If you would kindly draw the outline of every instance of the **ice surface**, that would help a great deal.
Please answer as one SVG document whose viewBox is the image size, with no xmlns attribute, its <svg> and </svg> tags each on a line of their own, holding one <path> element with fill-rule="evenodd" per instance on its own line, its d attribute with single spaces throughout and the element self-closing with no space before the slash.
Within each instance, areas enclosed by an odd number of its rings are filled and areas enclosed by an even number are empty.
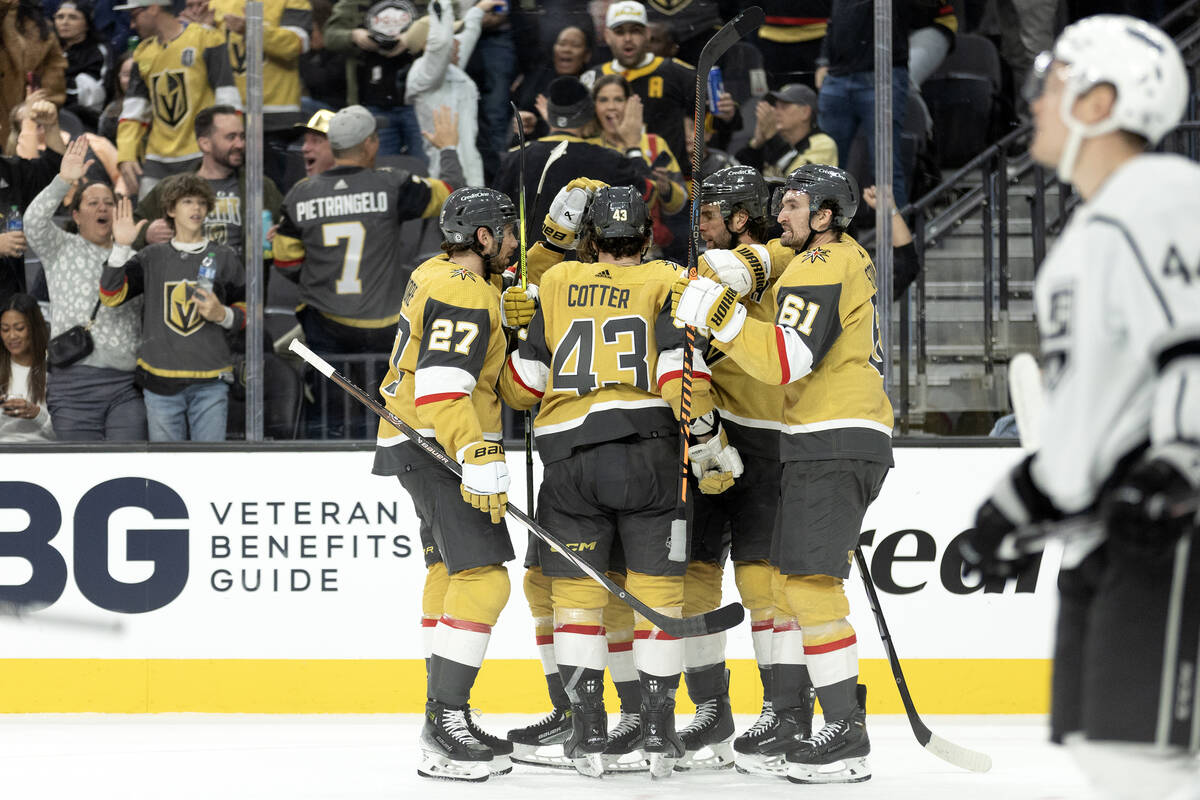
<svg viewBox="0 0 1200 800">
<path fill-rule="evenodd" d="M 416 776 L 419 715 L 6 715 L 0 716 L 0 772 L 4 796 L 73 800 L 79 798 L 249 800 L 297 800 L 301 798 L 487 798 L 491 800 L 550 798 L 625 800 L 753 796 L 757 798 L 855 798 L 989 800 L 1063 800 L 1092 796 L 1067 753 L 1046 743 L 1046 725 L 1040 717 L 932 716 L 926 720 L 938 735 L 993 756 L 993 771 L 982 775 L 960 771 L 926 753 L 917 745 L 903 716 L 869 716 L 874 778 L 865 784 L 815 787 L 738 774 L 732 770 L 674 775 L 670 780 L 652 782 L 645 773 L 589 780 L 570 772 L 516 766 L 513 773 L 478 784 L 432 781 Z M 495 734 L 532 721 L 538 716 L 484 715 L 480 723 Z M 753 722 L 753 716 L 738 717 L 739 731 Z"/>
</svg>

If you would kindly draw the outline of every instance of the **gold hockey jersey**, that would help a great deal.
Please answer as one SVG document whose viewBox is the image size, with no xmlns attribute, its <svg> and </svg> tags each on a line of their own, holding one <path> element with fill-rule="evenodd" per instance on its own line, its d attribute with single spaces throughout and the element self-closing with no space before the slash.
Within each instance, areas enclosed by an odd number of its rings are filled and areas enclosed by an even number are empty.
<svg viewBox="0 0 1200 800">
<path fill-rule="evenodd" d="M 156 37 L 142 41 L 134 52 L 134 66 L 118 124 L 118 158 L 121 162 L 138 160 L 141 141 L 146 136 L 145 171 L 149 177 L 162 177 L 193 169 L 201 157 L 194 133 L 194 117 L 201 109 L 216 104 L 228 104 L 241 109 L 241 103 L 234 84 L 223 34 L 198 24 L 187 24 L 179 36 L 165 44 Z"/>
<path fill-rule="evenodd" d="M 465 447 L 482 439 L 498 441 L 502 438 L 501 407 L 496 391 L 497 379 L 505 362 L 506 338 L 500 319 L 500 294 L 495 285 L 442 255 L 424 262 L 413 272 L 405 292 L 388 370 L 379 388 L 386 407 L 427 438 L 435 438 L 448 455 L 459 460 Z M 383 420 L 378 429 L 375 473 L 396 475 L 404 466 L 389 459 L 387 450 L 406 441 L 407 437 Z"/>
<path fill-rule="evenodd" d="M 680 267 L 662 260 L 635 265 L 565 261 L 545 271 L 539 283 L 539 308 L 501 374 L 499 390 L 503 400 L 518 409 L 542 403 L 534 422 L 534 433 L 544 463 L 567 458 L 573 448 L 635 436 L 653 438 L 675 435 L 681 394 L 684 332 L 670 316 L 671 289 Z M 709 373 L 699 346 L 694 350 L 691 412 L 695 417 L 710 410 Z"/>
<path fill-rule="evenodd" d="M 783 385 L 781 461 L 821 460 L 847 458 L 891 464 L 891 437 L 894 421 L 893 411 L 883 385 L 883 358 L 877 310 L 876 270 L 865 250 L 845 233 L 838 242 L 816 246 L 792 257 L 767 296 L 770 320 L 747 316 L 743 329 L 729 344 L 713 340 L 713 345 L 734 359 L 747 374 L 763 382 Z"/>
</svg>

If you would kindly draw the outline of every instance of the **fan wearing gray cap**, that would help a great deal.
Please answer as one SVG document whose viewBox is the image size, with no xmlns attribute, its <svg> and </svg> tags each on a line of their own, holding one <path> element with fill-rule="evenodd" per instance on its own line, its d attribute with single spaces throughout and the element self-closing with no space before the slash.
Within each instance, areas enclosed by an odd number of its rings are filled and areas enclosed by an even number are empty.
<svg viewBox="0 0 1200 800">
<path fill-rule="evenodd" d="M 524 177 L 520 173 L 520 155 L 515 147 L 506 155 L 495 181 L 496 188 L 511 196 L 518 196 L 522 180 L 528 197 L 533 199 L 528 219 L 540 220 L 550 211 L 551 203 L 558 192 L 574 179 L 584 177 L 592 178 L 614 186 L 634 187 L 647 203 L 651 203 L 656 193 L 654 175 L 639 151 L 632 155 L 624 155 L 608 148 L 585 141 L 584 136 L 594 117 L 594 105 L 589 91 L 576 77 L 564 76 L 553 80 L 548 89 L 547 115 L 551 133 L 527 145 Z M 530 241 L 536 236 L 536 231 L 530 231 Z M 532 273 L 529 281 L 537 282 Z"/>
<path fill-rule="evenodd" d="M 286 277 L 299 283 L 300 297 L 305 306 L 299 315 L 310 347 L 318 352 L 328 354 L 389 351 L 410 267 L 402 260 L 401 223 L 409 219 L 437 217 L 452 188 L 446 181 L 420 177 L 405 171 L 373 167 L 380 147 L 375 117 L 363 106 L 353 105 L 339 111 L 329 120 L 327 135 L 336 166 L 299 182 L 287 193 L 274 246 L 275 263 Z M 461 178 L 461 168 L 454 150 L 442 149 L 443 176 Z M 444 148 L 458 137 L 452 127 L 434 132 L 438 145 Z"/>
<path fill-rule="evenodd" d="M 759 170 L 767 178 L 785 178 L 801 165 L 808 163 L 838 166 L 838 151 L 835 141 L 817 128 L 817 93 L 805 84 L 791 83 L 770 94 L 757 105 L 755 132 L 747 145 L 735 154 L 738 161 Z"/>
</svg>

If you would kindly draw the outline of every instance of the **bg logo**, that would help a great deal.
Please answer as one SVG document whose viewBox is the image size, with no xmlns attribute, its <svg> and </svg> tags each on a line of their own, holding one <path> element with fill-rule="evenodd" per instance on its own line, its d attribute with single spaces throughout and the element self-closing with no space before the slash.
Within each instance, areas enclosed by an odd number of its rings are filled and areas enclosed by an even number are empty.
<svg viewBox="0 0 1200 800">
<path fill-rule="evenodd" d="M 188 513 L 183 499 L 167 485 L 144 478 L 125 477 L 106 481 L 87 492 L 79 501 L 74 514 L 73 565 L 76 583 L 81 593 L 96 606 L 113 612 L 140 613 L 158 609 L 172 602 L 185 587 L 189 573 L 188 528 L 127 531 L 126 559 L 153 562 L 152 576 L 136 584 L 115 580 L 108 568 L 109 517 L 120 508 L 140 508 L 150 512 L 154 519 L 187 521 Z M 58 501 L 41 485 L 18 481 L 0 482 L 0 509 L 23 509 L 29 516 L 29 526 L 19 531 L 0 531 L 0 558 L 22 558 L 32 566 L 32 577 L 22 585 L 0 585 L 0 601 L 36 607 L 50 606 L 62 596 L 68 577 L 64 556 L 50 544 L 61 528 L 62 514 Z"/>
</svg>

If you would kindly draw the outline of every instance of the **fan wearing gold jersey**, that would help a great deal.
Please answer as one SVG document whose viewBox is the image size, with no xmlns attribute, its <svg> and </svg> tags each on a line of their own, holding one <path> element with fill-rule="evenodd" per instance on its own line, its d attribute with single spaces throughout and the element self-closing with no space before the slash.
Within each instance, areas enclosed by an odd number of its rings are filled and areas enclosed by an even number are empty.
<svg viewBox="0 0 1200 800">
<path fill-rule="evenodd" d="M 870 748 L 865 726 L 865 687 L 858 685 L 857 645 L 844 586 L 867 506 L 875 498 L 890 467 L 893 413 L 883 385 L 883 357 L 878 328 L 875 268 L 866 252 L 844 232 L 857 206 L 859 190 L 850 173 L 825 165 L 804 165 L 791 173 L 772 206 L 783 229 L 782 244 L 800 250 L 778 278 L 769 296 L 770 321 L 752 318 L 735 289 L 705 278 L 678 281 L 673 316 L 680 322 L 710 330 L 714 344 L 756 380 L 785 386 L 780 420 L 781 497 L 771 562 L 778 574 L 773 599 L 778 610 L 798 617 L 806 665 L 773 664 L 772 670 L 806 670 L 824 710 L 825 727 L 815 735 L 805 736 L 806 711 L 797 697 L 790 707 L 776 707 L 776 731 L 748 753 L 738 747 L 737 764 L 745 770 L 780 775 L 801 783 L 864 781 L 871 776 L 865 758 Z"/>
<path fill-rule="evenodd" d="M 566 261 L 548 269 L 539 280 L 539 309 L 501 376 L 499 390 L 506 402 L 519 409 L 541 404 L 533 427 L 545 469 L 539 494 L 538 521 L 567 540 L 567 546 L 599 570 L 609 569 L 609 556 L 618 538 L 624 551 L 628 590 L 664 614 L 682 617 L 684 564 L 667 559 L 678 467 L 677 416 L 681 393 L 683 331 L 670 317 L 670 294 L 679 266 L 663 261 L 642 262 L 651 234 L 648 210 L 639 193 L 628 187 L 598 188 L 585 213 L 577 252 L 584 261 Z M 602 679 L 607 653 L 603 615 L 608 593 L 559 554 L 542 545 L 538 553 L 542 573 L 551 578 L 555 655 L 571 706 L 572 731 L 563 748 L 582 775 L 601 775 L 607 728 Z M 684 749 L 674 728 L 674 696 L 682 669 L 683 645 L 638 616 L 633 650 L 642 690 L 643 746 L 653 775 L 667 776 Z M 708 369 L 697 352 L 694 364 L 693 414 L 709 412 Z"/>
<path fill-rule="evenodd" d="M 467 710 L 470 691 L 483 659 L 490 633 L 510 593 L 505 563 L 514 554 L 503 520 L 509 479 L 503 448 L 500 403 L 495 387 L 506 356 L 505 324 L 523 324 L 532 317 L 533 303 L 523 303 L 518 318 L 506 319 L 500 293 L 490 278 L 501 273 L 517 248 L 515 207 L 507 196 L 487 188 L 456 190 L 446 201 L 440 216 L 444 254 L 424 262 L 413 272 L 403 299 L 389 368 L 380 389 L 388 409 L 438 444 L 462 466 L 461 482 L 388 423 L 380 423 L 373 473 L 396 476 L 414 502 L 427 569 L 423 602 L 423 630 L 429 632 L 426 718 L 421 736 L 422 761 L 418 773 L 427 777 L 477 781 L 510 771 L 511 745 L 476 728 Z M 523 289 L 509 292 L 527 299 Z"/>
</svg>

